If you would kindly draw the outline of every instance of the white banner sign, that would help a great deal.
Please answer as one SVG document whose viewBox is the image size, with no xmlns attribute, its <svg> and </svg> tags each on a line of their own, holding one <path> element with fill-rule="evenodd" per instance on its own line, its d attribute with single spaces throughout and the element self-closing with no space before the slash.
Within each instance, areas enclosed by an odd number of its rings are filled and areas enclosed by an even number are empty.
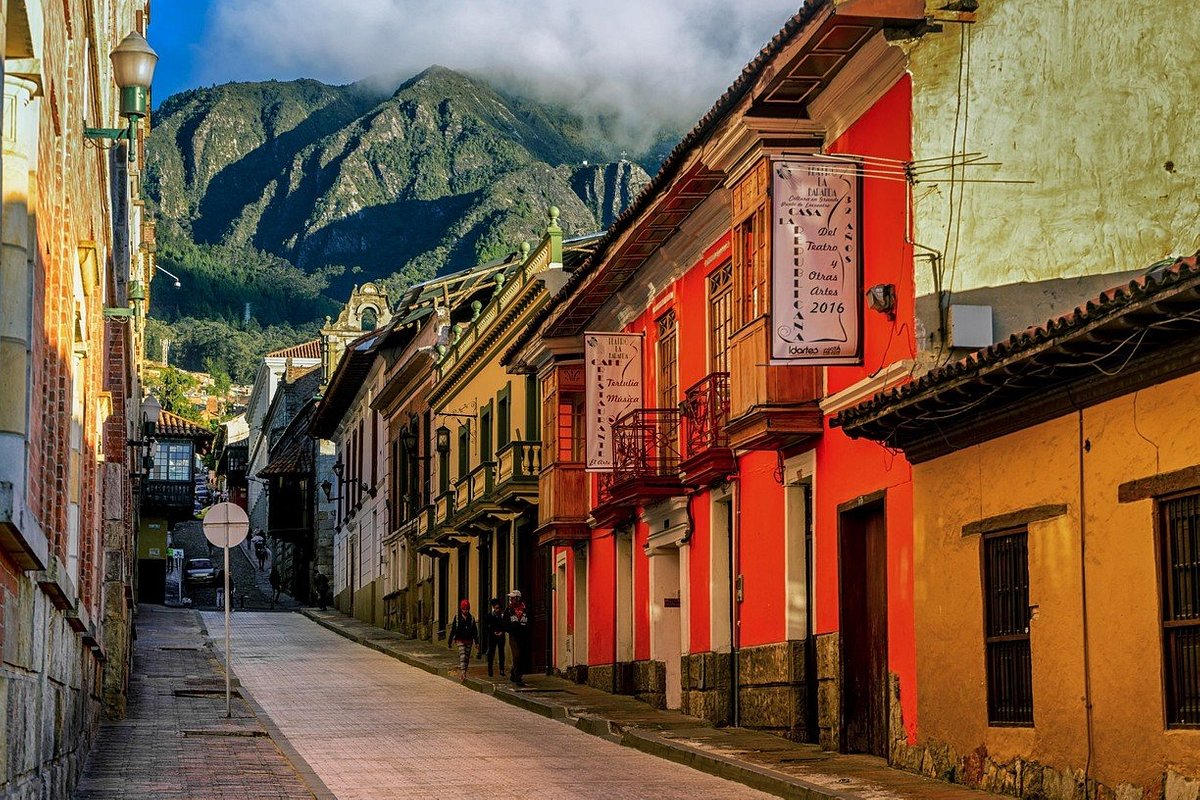
<svg viewBox="0 0 1200 800">
<path fill-rule="evenodd" d="M 628 412 L 642 407 L 642 334 L 631 334 L 590 332 L 585 334 L 586 394 L 586 469 L 590 471 L 607 471 L 613 469 L 613 424 Z"/>
<path fill-rule="evenodd" d="M 772 161 L 773 177 L 772 282 L 772 362 L 824 365 L 861 364 L 861 305 L 859 237 L 859 176 L 857 163 L 827 159 Z"/>
</svg>

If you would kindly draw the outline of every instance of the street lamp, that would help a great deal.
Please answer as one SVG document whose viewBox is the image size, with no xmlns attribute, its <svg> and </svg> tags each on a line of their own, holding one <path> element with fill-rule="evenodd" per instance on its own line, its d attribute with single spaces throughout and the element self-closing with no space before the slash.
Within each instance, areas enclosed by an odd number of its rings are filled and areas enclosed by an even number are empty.
<svg viewBox="0 0 1200 800">
<path fill-rule="evenodd" d="M 135 161 L 135 130 L 137 121 L 148 114 L 148 96 L 158 56 L 141 34 L 135 31 L 127 35 L 110 54 L 114 80 L 120 90 L 119 115 L 127 120 L 127 128 L 85 128 L 84 135 L 89 139 L 127 140 L 129 144 L 129 162 Z"/>
<path fill-rule="evenodd" d="M 451 449 L 451 445 L 450 430 L 444 425 L 440 425 L 435 432 L 435 448 L 438 453 L 444 455 L 448 454 Z"/>
<path fill-rule="evenodd" d="M 161 402 L 151 394 L 145 397 L 141 405 L 142 416 L 144 435 L 146 439 L 152 439 L 155 435 L 162 410 Z"/>
</svg>

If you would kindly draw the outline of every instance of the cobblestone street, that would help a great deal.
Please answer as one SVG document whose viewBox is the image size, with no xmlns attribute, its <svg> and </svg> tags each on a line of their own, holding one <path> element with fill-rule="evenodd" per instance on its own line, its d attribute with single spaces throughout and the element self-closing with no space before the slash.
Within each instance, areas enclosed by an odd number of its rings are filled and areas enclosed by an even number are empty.
<svg viewBox="0 0 1200 800">
<path fill-rule="evenodd" d="M 325 785 L 341 800 L 360 798 L 643 798 L 767 798 L 765 794 L 593 737 L 557 722 L 508 705 L 355 644 L 296 614 L 235 614 L 233 671 Z M 219 646 L 222 621 L 220 614 L 204 613 L 205 622 Z"/>
</svg>

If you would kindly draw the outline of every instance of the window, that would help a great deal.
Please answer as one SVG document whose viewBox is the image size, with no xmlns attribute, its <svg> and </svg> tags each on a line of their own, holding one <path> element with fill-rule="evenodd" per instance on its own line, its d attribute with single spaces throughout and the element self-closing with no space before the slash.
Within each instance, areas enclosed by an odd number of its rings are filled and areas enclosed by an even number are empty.
<svg viewBox="0 0 1200 800">
<path fill-rule="evenodd" d="M 502 448 L 510 442 L 511 438 L 511 382 L 499 391 L 497 398 L 497 424 L 498 446 Z"/>
<path fill-rule="evenodd" d="M 585 396 L 581 393 L 564 391 L 559 394 L 557 413 L 557 443 L 556 460 L 560 462 L 583 463 L 584 457 L 585 437 L 584 433 L 585 417 Z"/>
<path fill-rule="evenodd" d="M 361 317 L 361 328 L 363 332 L 374 330 L 378 324 L 378 313 L 374 307 L 367 306 L 362 310 Z"/>
<path fill-rule="evenodd" d="M 744 325 L 767 313 L 769 268 L 768 264 L 769 242 L 768 217 L 768 185 L 770 178 L 770 162 L 764 158 L 731 189 L 732 216 L 734 220 L 732 245 L 733 257 L 732 272 L 737 285 L 738 307 L 738 324 Z"/>
<path fill-rule="evenodd" d="M 986 665 L 989 724 L 999 726 L 1033 726 L 1033 712 L 1031 656 L 1029 629 L 1030 618 L 1027 531 L 1022 529 L 987 534 L 983 540 L 983 567 Z"/>
<path fill-rule="evenodd" d="M 188 482 L 193 481 L 192 464 L 192 443 L 184 441 L 158 441 L 154 457 L 154 466 L 150 474 L 150 480 L 156 480 Z"/>
<path fill-rule="evenodd" d="M 492 444 L 493 440 L 492 409 L 491 401 L 480 411 L 480 457 L 481 463 L 492 462 L 493 455 Z"/>
<path fill-rule="evenodd" d="M 1160 573 L 1163 633 L 1166 722 L 1168 727 L 1200 727 L 1200 492 L 1161 501 L 1159 507 L 1159 542 L 1162 566 Z"/>
<path fill-rule="evenodd" d="M 658 379 L 657 383 L 659 408 L 675 408 L 678 403 L 677 340 L 677 329 L 675 310 L 670 310 L 657 320 L 658 339 L 657 344 Z"/>
<path fill-rule="evenodd" d="M 470 470 L 470 433 L 468 424 L 459 427 L 458 436 L 458 477 L 460 480 L 466 477 Z"/>
<path fill-rule="evenodd" d="M 450 457 L 448 452 L 438 452 L 438 475 L 439 493 L 444 493 L 450 490 L 450 477 L 449 473 L 450 465 Z"/>
<path fill-rule="evenodd" d="M 729 337 L 733 330 L 733 295 L 732 262 L 727 262 L 708 275 L 708 282 L 710 317 L 710 362 L 711 372 L 729 372 L 728 356 Z"/>
</svg>

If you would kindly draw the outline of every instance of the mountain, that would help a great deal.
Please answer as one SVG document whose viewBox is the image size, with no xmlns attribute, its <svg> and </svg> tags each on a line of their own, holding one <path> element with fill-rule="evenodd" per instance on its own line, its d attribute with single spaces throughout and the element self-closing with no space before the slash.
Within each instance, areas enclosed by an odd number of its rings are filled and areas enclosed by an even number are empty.
<svg viewBox="0 0 1200 800">
<path fill-rule="evenodd" d="M 623 158 L 625 147 L 570 110 L 500 91 L 480 79 L 435 65 L 388 91 L 377 80 L 335 87 L 311 80 L 228 84 L 184 92 L 166 99 L 156 112 L 147 152 L 146 191 L 159 223 L 160 264 L 181 276 L 185 290 L 158 289 L 152 301 L 155 314 L 168 321 L 186 317 L 237 321 L 250 301 L 254 318 L 263 325 L 312 323 L 345 297 L 351 285 L 375 278 L 397 286 L 506 254 L 541 235 L 548 205 L 558 205 L 568 237 L 605 229 L 650 178 L 641 164 Z M 661 146 L 639 155 L 653 169 L 666 149 Z"/>
</svg>

